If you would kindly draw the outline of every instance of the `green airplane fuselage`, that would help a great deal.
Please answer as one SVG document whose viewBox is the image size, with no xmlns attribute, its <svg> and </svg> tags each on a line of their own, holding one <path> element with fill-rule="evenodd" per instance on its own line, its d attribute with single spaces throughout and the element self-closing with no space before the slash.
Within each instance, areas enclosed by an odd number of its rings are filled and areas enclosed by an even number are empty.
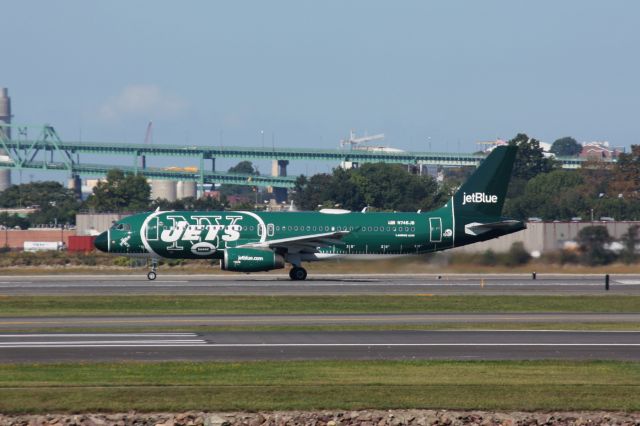
<svg viewBox="0 0 640 426">
<path fill-rule="evenodd" d="M 427 253 L 456 247 L 500 236 L 499 230 L 475 236 L 465 233 L 466 220 L 457 219 L 450 202 L 442 208 L 426 213 L 369 213 L 333 211 L 329 212 L 308 212 L 180 211 L 147 213 L 134 215 L 122 220 L 108 232 L 109 242 L 106 251 L 116 254 L 178 259 L 221 258 L 224 249 L 277 239 L 290 238 L 340 231 L 348 232 L 341 240 L 315 247 L 320 255 L 413 254 Z M 512 233 L 525 227 L 521 226 L 508 229 Z"/>
<path fill-rule="evenodd" d="M 320 253 L 345 254 L 400 254 L 426 252 L 452 247 L 454 243 L 451 215 L 390 214 L 380 213 L 356 213 L 334 214 L 314 212 L 291 212 L 281 213 L 230 211 L 212 212 L 192 212 L 178 211 L 136 215 L 128 218 L 120 230 L 111 230 L 109 252 L 127 254 L 150 254 L 165 258 L 220 258 L 222 250 L 270 239 L 290 238 L 312 234 L 321 234 L 333 231 L 350 231 L 339 243 L 317 249 Z"/>
<path fill-rule="evenodd" d="M 160 211 L 138 214 L 124 218 L 96 239 L 95 246 L 105 252 L 156 259 L 164 258 L 183 259 L 221 259 L 223 269 L 247 272 L 282 268 L 287 261 L 299 269 L 301 261 L 313 261 L 335 256 L 360 255 L 399 255 L 427 253 L 448 249 L 494 238 L 524 229 L 523 222 L 500 217 L 516 152 L 516 147 L 500 147 L 495 150 L 443 207 L 426 213 L 383 213 L 355 212 L 333 209 L 314 212 L 186 211 Z"/>
</svg>

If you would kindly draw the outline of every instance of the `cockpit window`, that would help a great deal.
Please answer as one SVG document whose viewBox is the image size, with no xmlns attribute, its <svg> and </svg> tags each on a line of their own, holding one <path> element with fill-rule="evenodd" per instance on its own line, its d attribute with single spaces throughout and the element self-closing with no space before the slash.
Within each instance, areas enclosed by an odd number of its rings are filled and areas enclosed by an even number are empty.
<svg viewBox="0 0 640 426">
<path fill-rule="evenodd" d="M 131 229 L 129 224 L 121 223 L 117 223 L 116 225 L 115 223 L 112 227 L 113 230 L 124 231 L 130 231 L 130 229 Z"/>
</svg>

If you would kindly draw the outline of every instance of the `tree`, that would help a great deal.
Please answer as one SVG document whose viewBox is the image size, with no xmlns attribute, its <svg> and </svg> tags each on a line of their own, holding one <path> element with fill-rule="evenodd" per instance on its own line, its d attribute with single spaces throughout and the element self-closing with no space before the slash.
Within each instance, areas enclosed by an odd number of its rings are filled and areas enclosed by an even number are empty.
<svg viewBox="0 0 640 426">
<path fill-rule="evenodd" d="M 525 250 L 523 242 L 514 242 L 507 253 L 505 259 L 505 264 L 508 266 L 518 266 L 523 265 L 527 263 L 531 260 L 531 255 Z"/>
<path fill-rule="evenodd" d="M 405 167 L 401 165 L 380 163 L 368 163 L 357 169 L 351 171 L 351 179 L 356 185 L 360 193 L 360 199 L 357 204 L 347 206 L 354 211 L 368 206 L 383 210 L 408 211 L 429 210 L 446 202 L 446 197 L 441 193 L 435 180 L 431 177 L 426 175 L 420 176 L 409 173 Z M 345 200 L 336 199 L 341 202 L 346 206 Z"/>
<path fill-rule="evenodd" d="M 303 175 L 297 178 L 294 189 L 293 199 L 296 206 L 301 210 L 315 210 L 318 205 L 322 205 L 328 201 L 334 202 L 330 198 L 329 188 L 331 187 L 333 180 L 332 176 L 328 174 L 317 174 L 308 178 Z"/>
<path fill-rule="evenodd" d="M 149 184 L 144 176 L 140 175 L 126 174 L 123 171 L 116 169 L 108 171 L 106 180 L 98 183 L 89 197 L 86 202 L 87 206 L 92 209 L 99 212 L 132 211 L 146 210 L 149 208 L 150 188 Z"/>
<path fill-rule="evenodd" d="M 444 204 L 448 198 L 447 194 L 439 187 L 434 179 L 429 176 L 419 176 L 409 173 L 404 166 L 392 164 L 378 163 L 368 163 L 357 169 L 344 170 L 339 168 L 335 169 L 332 174 L 318 174 L 309 178 L 302 176 L 297 180 L 293 198 L 297 206 L 304 210 L 313 210 L 320 206 L 333 206 L 337 204 L 346 209 L 357 211 L 366 206 L 379 210 L 414 211 L 419 209 L 428 210 Z"/>
<path fill-rule="evenodd" d="M 611 242 L 611 238 L 606 227 L 598 225 L 599 226 L 588 226 L 580 230 L 577 236 L 577 241 L 580 246 L 582 254 L 583 262 L 591 266 L 605 265 L 611 262 L 615 259 L 615 255 L 610 251 L 606 249 L 605 245 Z"/>
<path fill-rule="evenodd" d="M 47 206 L 53 204 L 57 204 L 61 202 L 74 201 L 76 198 L 72 190 L 66 188 L 58 182 L 52 181 L 43 181 L 41 182 L 35 182 L 11 186 L 4 191 L 0 193 L 0 207 L 6 207 L 10 208 L 36 206 Z"/>
<path fill-rule="evenodd" d="M 632 225 L 628 228 L 627 232 L 622 235 L 621 238 L 624 248 L 621 253 L 621 260 L 628 264 L 636 262 L 638 260 L 638 256 L 636 253 L 636 247 L 640 242 L 640 238 L 639 234 L 640 226 L 638 225 Z"/>
<path fill-rule="evenodd" d="M 589 202 L 580 194 L 583 183 L 582 175 L 576 171 L 562 170 L 555 170 L 551 172 L 540 174 L 527 182 L 521 196 L 508 199 L 505 204 L 505 215 L 518 219 L 525 219 L 529 217 L 538 217 L 548 220 L 567 220 L 576 216 L 587 215 L 589 210 Z"/>
<path fill-rule="evenodd" d="M 556 155 L 561 156 L 575 156 L 579 155 L 582 151 L 582 147 L 574 138 L 570 137 L 564 137 L 556 140 L 552 145 L 550 151 Z"/>
<path fill-rule="evenodd" d="M 640 186 L 640 145 L 631 145 L 631 152 L 619 154 L 617 161 L 614 167 L 610 184 L 611 193 L 616 194 L 621 194 L 625 198 L 632 198 L 636 199 L 640 198 L 638 190 Z"/>
<path fill-rule="evenodd" d="M 234 185 L 224 184 L 220 186 L 220 190 L 221 194 L 227 195 L 250 195 L 253 191 L 253 187 L 250 185 Z M 252 175 L 256 176 L 260 174 L 258 170 L 251 161 L 242 161 L 231 167 L 228 170 L 229 173 L 234 173 L 248 175 Z"/>
<path fill-rule="evenodd" d="M 17 227 L 21 229 L 27 229 L 30 224 L 27 219 L 16 214 L 9 214 L 6 212 L 2 212 L 0 215 L 0 223 L 3 227 L 11 229 Z"/>
<path fill-rule="evenodd" d="M 152 202 L 150 206 L 150 210 L 155 210 L 156 208 L 160 208 L 160 210 L 179 210 L 212 211 L 223 211 L 228 207 L 226 198 L 223 194 L 219 200 L 211 197 L 194 198 L 196 197 L 188 197 L 171 202 L 165 199 L 157 199 Z"/>
<path fill-rule="evenodd" d="M 510 197 L 521 195 L 527 182 L 539 174 L 544 173 L 548 173 L 556 167 L 555 161 L 544 156 L 544 152 L 540 146 L 538 140 L 530 138 L 525 134 L 519 134 L 509 141 L 509 145 L 519 146 L 513 168 L 511 180 L 508 193 Z"/>
<path fill-rule="evenodd" d="M 28 216 L 27 222 L 32 225 L 47 224 L 75 224 L 75 216 L 81 204 L 72 190 L 66 188 L 58 182 L 52 181 L 43 181 L 17 185 L 13 185 L 0 194 L 0 206 L 12 208 L 21 207 L 37 207 L 36 211 Z"/>
<path fill-rule="evenodd" d="M 234 166 L 228 169 L 228 172 L 233 173 L 253 175 L 258 175 L 260 174 L 256 167 L 255 168 L 251 161 L 242 161 Z"/>
</svg>

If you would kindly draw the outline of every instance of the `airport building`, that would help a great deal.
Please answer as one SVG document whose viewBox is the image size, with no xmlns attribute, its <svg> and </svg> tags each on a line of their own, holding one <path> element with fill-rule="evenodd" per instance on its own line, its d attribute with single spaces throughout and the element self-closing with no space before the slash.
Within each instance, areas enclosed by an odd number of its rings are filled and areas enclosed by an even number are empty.
<svg viewBox="0 0 640 426">
<path fill-rule="evenodd" d="M 614 241 L 619 241 L 624 233 L 633 225 L 640 225 L 640 221 L 606 221 L 564 222 L 527 222 L 527 229 L 516 233 L 510 234 L 491 240 L 453 249 L 449 252 L 456 252 L 477 253 L 491 250 L 498 253 L 508 251 L 514 242 L 522 242 L 529 253 L 540 253 L 551 252 L 566 249 L 577 249 L 576 239 L 580 230 L 589 226 L 605 226 Z"/>
</svg>

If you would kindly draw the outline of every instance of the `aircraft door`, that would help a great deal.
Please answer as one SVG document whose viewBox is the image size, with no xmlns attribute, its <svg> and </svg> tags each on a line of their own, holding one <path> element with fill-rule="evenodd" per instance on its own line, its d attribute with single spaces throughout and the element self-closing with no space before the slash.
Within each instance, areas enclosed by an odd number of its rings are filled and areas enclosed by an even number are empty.
<svg viewBox="0 0 640 426">
<path fill-rule="evenodd" d="M 158 241 L 160 232 L 160 223 L 158 217 L 155 217 L 147 223 L 146 228 L 144 231 L 147 241 Z"/>
<path fill-rule="evenodd" d="M 442 218 L 438 217 L 429 217 L 430 233 L 430 242 L 436 243 L 442 241 Z"/>
<path fill-rule="evenodd" d="M 270 222 L 267 226 L 267 235 L 270 237 L 274 236 L 274 225 L 271 223 Z"/>
</svg>

